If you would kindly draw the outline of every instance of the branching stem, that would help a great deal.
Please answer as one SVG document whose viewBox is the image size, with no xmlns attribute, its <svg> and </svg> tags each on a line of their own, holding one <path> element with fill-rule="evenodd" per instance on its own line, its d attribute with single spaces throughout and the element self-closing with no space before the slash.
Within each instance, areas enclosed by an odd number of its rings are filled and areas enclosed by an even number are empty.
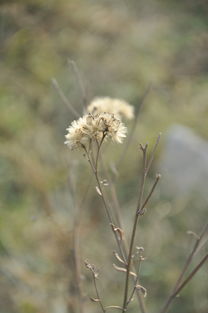
<svg viewBox="0 0 208 313">
<path fill-rule="evenodd" d="M 170 296 L 164 306 L 162 310 L 161 309 L 161 313 L 166 313 L 171 303 L 179 293 L 190 281 L 194 276 L 207 260 L 208 258 L 208 254 L 206 254 L 202 260 L 200 262 L 193 270 L 180 286 L 178 286 L 175 290 Z"/>
<path fill-rule="evenodd" d="M 171 293 L 163 307 L 160 313 L 165 313 L 167 310 L 170 304 L 179 291 L 176 293 L 183 278 L 188 268 L 191 263 L 194 256 L 202 240 L 208 229 L 208 223 L 207 223 L 202 230 L 201 234 L 200 235 L 197 239 L 193 248 L 187 259 L 185 264 L 179 276 Z"/>
<path fill-rule="evenodd" d="M 132 260 L 132 255 L 134 243 L 134 241 L 136 233 L 137 223 L 140 215 L 138 214 L 137 213 L 141 206 L 143 200 L 143 196 L 145 183 L 146 177 L 146 173 L 147 149 L 147 145 L 143 146 L 145 147 L 141 146 L 141 148 L 143 155 L 143 169 L 141 182 L 140 191 L 137 209 L 136 210 L 134 221 L 131 238 L 130 244 L 128 257 L 127 266 L 126 276 L 124 293 L 123 308 L 122 313 L 123 313 L 126 311 L 128 295 L 129 277 Z"/>
</svg>

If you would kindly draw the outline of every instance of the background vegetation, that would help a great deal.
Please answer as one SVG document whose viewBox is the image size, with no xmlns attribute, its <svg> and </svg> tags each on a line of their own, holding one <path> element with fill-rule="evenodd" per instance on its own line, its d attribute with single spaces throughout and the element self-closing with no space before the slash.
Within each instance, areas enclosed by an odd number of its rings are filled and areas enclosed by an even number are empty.
<svg viewBox="0 0 208 313">
<path fill-rule="evenodd" d="M 125 226 L 129 228 L 136 202 L 138 176 L 141 160 L 138 151 L 138 143 L 148 141 L 151 145 L 160 131 L 165 135 L 170 126 L 177 123 L 189 126 L 205 139 L 208 139 L 208 59 L 207 55 L 208 41 L 207 17 L 208 9 L 207 1 L 113 0 L 86 0 L 26 0 L 0 2 L 0 67 L 0 191 L 0 313 L 52 313 L 79 312 L 74 267 L 74 225 L 81 200 L 89 183 L 90 173 L 87 163 L 79 153 L 68 151 L 63 144 L 66 126 L 75 118 L 52 85 L 51 79 L 55 77 L 72 105 L 82 114 L 82 101 L 89 101 L 95 96 L 109 96 L 123 98 L 138 108 L 143 95 L 150 83 L 152 87 L 147 97 L 131 144 L 119 172 L 118 194 L 121 202 Z M 144 246 L 147 259 L 142 266 L 141 279 L 148 292 L 147 302 L 150 313 L 158 311 L 176 278 L 193 241 L 185 232 L 189 229 L 198 232 L 207 216 L 207 202 L 194 194 L 184 197 L 167 197 L 160 186 L 151 202 L 151 209 L 139 225 L 138 246 Z M 100 267 L 100 288 L 107 304 L 118 304 L 121 300 L 124 276 L 112 268 L 114 246 L 101 205 L 92 182 L 87 197 L 81 207 L 80 224 L 80 241 L 82 282 L 85 313 L 99 311 L 97 305 L 89 301 L 88 296 L 94 296 L 90 277 L 83 264 L 84 258 Z M 207 263 L 198 275 L 175 302 L 169 312 L 206 313 L 208 305 L 207 290 Z M 109 166 L 118 160 L 123 147 L 112 145 L 107 147 L 105 157 Z M 86 90 L 84 96 L 72 64 L 67 60 L 74 60 L 79 68 L 81 78 Z M 157 164 L 164 145 L 163 139 L 152 172 L 152 176 L 157 170 Z M 131 312 L 137 312 L 136 302 L 131 305 Z"/>
</svg>

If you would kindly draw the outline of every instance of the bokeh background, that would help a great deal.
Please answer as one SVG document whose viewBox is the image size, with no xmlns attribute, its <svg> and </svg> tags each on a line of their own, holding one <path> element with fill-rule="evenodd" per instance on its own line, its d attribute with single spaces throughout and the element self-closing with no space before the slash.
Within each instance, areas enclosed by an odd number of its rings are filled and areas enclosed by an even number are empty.
<svg viewBox="0 0 208 313">
<path fill-rule="evenodd" d="M 0 195 L 0 313 L 80 313 L 80 300 L 77 290 L 81 287 L 84 313 L 99 312 L 98 304 L 90 302 L 89 297 L 95 296 L 90 275 L 84 266 L 85 258 L 96 265 L 100 270 L 99 287 L 106 305 L 120 305 L 122 300 L 124 275 L 115 271 L 111 263 L 116 263 L 112 253 L 115 247 L 87 162 L 79 152 L 70 152 L 63 143 L 67 127 L 74 118 L 69 106 L 74 106 L 81 116 L 84 103 L 88 103 L 94 96 L 108 96 L 122 98 L 138 108 L 144 95 L 148 90 L 131 143 L 119 169 L 116 188 L 121 207 L 125 233 L 128 238 L 136 203 L 141 157 L 138 150 L 138 144 L 148 142 L 151 148 L 159 132 L 163 133 L 146 188 L 152 183 L 156 172 L 161 171 L 163 178 L 153 197 L 148 211 L 139 224 L 136 244 L 145 248 L 146 261 L 142 264 L 141 281 L 148 291 L 147 300 L 148 312 L 157 312 L 162 305 L 177 277 L 194 240 L 186 231 L 190 230 L 199 233 L 207 217 L 208 149 L 208 1 L 204 1 L 110 0 L 23 0 L 15 1 L 1 0 L 0 7 Z M 175 301 L 169 312 L 207 313 L 208 303 L 207 263 Z M 112 144 L 103 149 L 103 158 L 110 169 L 118 162 L 125 146 Z M 62 98 L 51 80 L 55 78 L 68 100 Z M 207 248 L 205 244 L 194 260 L 195 265 Z M 130 312 L 138 312 L 137 301 L 131 303 Z M 77 283 L 77 275 L 81 277 L 79 287 Z M 132 128 L 132 122 L 127 122 L 128 128 Z"/>
</svg>

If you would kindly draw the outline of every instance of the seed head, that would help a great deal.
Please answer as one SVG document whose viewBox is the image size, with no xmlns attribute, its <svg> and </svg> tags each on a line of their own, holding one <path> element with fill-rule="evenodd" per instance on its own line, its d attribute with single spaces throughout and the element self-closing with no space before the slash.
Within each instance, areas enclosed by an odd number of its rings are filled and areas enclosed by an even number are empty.
<svg viewBox="0 0 208 313">
<path fill-rule="evenodd" d="M 66 135 L 66 140 L 65 142 L 71 150 L 85 146 L 92 140 L 97 141 L 99 144 L 103 140 L 109 138 L 116 142 L 121 143 L 126 136 L 127 129 L 126 128 L 119 118 L 115 117 L 115 115 L 110 113 L 101 113 L 96 115 L 89 114 L 85 115 L 77 120 L 73 121 L 71 125 L 67 129 L 68 133 Z"/>
<path fill-rule="evenodd" d="M 99 97 L 101 98 L 96 98 L 91 102 L 87 108 L 88 113 L 96 114 L 105 112 L 109 113 L 114 114 L 119 118 L 133 119 L 134 115 L 134 107 L 126 102 L 126 101 L 114 98 L 106 97 Z"/>
</svg>

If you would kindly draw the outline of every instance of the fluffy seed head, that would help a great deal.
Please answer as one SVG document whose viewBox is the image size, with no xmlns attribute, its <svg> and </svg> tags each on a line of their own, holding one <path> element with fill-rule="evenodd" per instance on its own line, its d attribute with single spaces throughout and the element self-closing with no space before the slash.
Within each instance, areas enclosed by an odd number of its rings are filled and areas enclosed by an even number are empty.
<svg viewBox="0 0 208 313">
<path fill-rule="evenodd" d="M 71 125 L 67 129 L 68 133 L 67 133 L 65 142 L 71 150 L 81 147 L 85 146 L 92 140 L 99 142 L 104 139 L 109 138 L 118 143 L 122 143 L 124 137 L 126 137 L 127 129 L 119 119 L 110 113 L 102 113 L 94 115 L 90 114 L 85 115 L 77 120 L 73 121 Z"/>
<path fill-rule="evenodd" d="M 91 102 L 87 108 L 88 113 L 96 114 L 105 112 L 109 113 L 114 114 L 119 118 L 123 117 L 127 119 L 133 119 L 134 115 L 134 107 L 127 103 L 126 101 L 118 99 L 107 97 L 99 97 L 101 98 L 96 98 Z"/>
</svg>

